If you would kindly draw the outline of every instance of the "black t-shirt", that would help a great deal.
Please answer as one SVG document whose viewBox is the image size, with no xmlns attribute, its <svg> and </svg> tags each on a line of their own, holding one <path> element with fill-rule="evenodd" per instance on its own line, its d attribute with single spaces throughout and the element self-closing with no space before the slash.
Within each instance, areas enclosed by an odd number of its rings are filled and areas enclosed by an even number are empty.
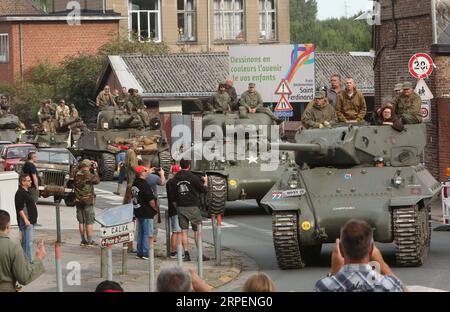
<svg viewBox="0 0 450 312">
<path fill-rule="evenodd" d="M 135 218 L 152 219 L 156 214 L 156 210 L 150 206 L 150 201 L 156 199 L 149 184 L 145 180 L 137 177 L 134 181 L 131 191 L 132 193 L 132 200 L 134 211 Z"/>
<path fill-rule="evenodd" d="M 33 198 L 30 193 L 20 186 L 15 195 L 15 208 L 16 208 L 18 224 L 23 224 L 23 219 L 19 215 L 20 210 L 24 210 L 31 224 L 36 224 L 38 215 L 37 208 Z"/>
<path fill-rule="evenodd" d="M 196 175 L 190 171 L 186 170 L 181 170 L 169 181 L 171 185 L 170 184 L 169 189 L 171 194 L 167 197 L 177 203 L 177 207 L 195 206 L 199 206 L 199 193 L 206 193 L 207 189 L 204 185 L 200 177 Z"/>
<path fill-rule="evenodd" d="M 22 170 L 24 174 L 28 174 L 32 182 L 32 185 L 30 185 L 34 188 L 36 188 L 32 175 L 33 174 L 38 174 L 36 167 L 34 164 L 28 161 L 24 164 L 24 165 Z"/>
</svg>

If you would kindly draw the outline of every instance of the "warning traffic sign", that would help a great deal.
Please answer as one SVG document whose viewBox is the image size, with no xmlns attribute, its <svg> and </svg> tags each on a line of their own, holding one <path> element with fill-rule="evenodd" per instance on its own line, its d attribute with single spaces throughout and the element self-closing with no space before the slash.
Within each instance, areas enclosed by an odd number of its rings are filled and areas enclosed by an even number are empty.
<svg viewBox="0 0 450 312">
<path fill-rule="evenodd" d="M 409 71 L 411 75 L 418 79 L 425 78 L 426 78 L 431 75 L 431 74 L 433 70 L 433 61 L 429 55 L 425 53 L 417 53 L 412 56 L 409 61 Z"/>
<path fill-rule="evenodd" d="M 416 93 L 420 96 L 422 100 L 430 100 L 434 98 L 434 97 L 431 91 L 423 79 L 420 79 L 417 84 L 415 90 Z"/>
<path fill-rule="evenodd" d="M 275 92 L 275 94 L 282 95 L 288 95 L 292 94 L 292 92 L 287 81 L 284 79 L 282 79 L 280 83 Z"/>
<path fill-rule="evenodd" d="M 293 109 L 291 105 L 284 95 L 283 95 L 279 101 L 274 109 L 275 112 L 280 111 L 292 111 Z"/>
</svg>

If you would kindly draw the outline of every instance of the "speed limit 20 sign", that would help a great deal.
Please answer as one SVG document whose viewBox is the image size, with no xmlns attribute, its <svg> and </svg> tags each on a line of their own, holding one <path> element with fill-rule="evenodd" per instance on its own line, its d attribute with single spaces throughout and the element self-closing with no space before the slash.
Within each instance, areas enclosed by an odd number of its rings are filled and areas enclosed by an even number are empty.
<svg viewBox="0 0 450 312">
<path fill-rule="evenodd" d="M 431 75 L 431 74 L 433 70 L 433 61 L 429 55 L 425 53 L 417 53 L 412 56 L 409 61 L 409 71 L 413 77 L 418 78 L 416 79 L 426 78 Z"/>
</svg>

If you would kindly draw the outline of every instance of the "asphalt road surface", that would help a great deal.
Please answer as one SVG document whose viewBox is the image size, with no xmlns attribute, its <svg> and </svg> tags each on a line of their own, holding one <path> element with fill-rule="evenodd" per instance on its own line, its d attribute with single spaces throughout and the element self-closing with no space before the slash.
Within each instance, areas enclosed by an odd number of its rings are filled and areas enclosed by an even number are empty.
<svg viewBox="0 0 450 312">
<path fill-rule="evenodd" d="M 276 284 L 279 291 L 312 291 L 316 281 L 324 276 L 329 272 L 331 252 L 333 245 L 329 244 L 324 245 L 320 259 L 316 265 L 299 270 L 279 270 L 272 241 L 271 216 L 265 214 L 263 210 L 258 207 L 254 201 L 238 201 L 227 204 L 226 212 L 223 219 L 224 225 L 222 231 L 222 246 L 241 251 L 256 261 L 260 270 L 270 275 Z M 450 236 L 450 232 L 439 232 L 433 231 L 429 255 L 424 265 L 420 267 L 410 268 L 395 267 L 394 260 L 394 244 L 377 244 L 381 251 L 387 263 L 392 267 L 395 274 L 407 285 L 417 285 L 450 291 Z M 120 204 L 120 197 L 112 194 L 116 187 L 116 182 L 102 182 L 97 188 L 97 208 L 105 208 Z M 204 237 L 206 241 L 212 242 L 212 235 L 208 227 L 208 222 L 204 223 Z M 161 199 L 163 209 L 166 204 L 166 199 Z"/>
</svg>

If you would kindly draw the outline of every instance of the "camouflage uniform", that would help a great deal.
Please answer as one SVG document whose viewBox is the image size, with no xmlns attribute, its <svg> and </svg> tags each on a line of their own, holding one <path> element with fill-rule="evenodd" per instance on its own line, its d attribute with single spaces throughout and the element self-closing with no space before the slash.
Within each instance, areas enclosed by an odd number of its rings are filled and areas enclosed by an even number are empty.
<svg viewBox="0 0 450 312">
<path fill-rule="evenodd" d="M 263 106 L 263 103 L 261 95 L 256 91 L 253 93 L 246 91 L 241 95 L 240 102 L 240 106 L 244 107 L 249 111 L 250 108 L 256 108 L 256 112 L 259 113 L 264 113 L 270 117 L 273 120 L 278 122 L 279 120 L 278 118 L 274 116 L 271 110 L 266 107 Z"/>
<path fill-rule="evenodd" d="M 7 115 L 10 111 L 10 105 L 6 97 L 2 96 L 0 100 L 0 106 L 1 112 L 0 112 L 2 116 Z"/>
<path fill-rule="evenodd" d="M 366 114 L 367 110 L 365 99 L 362 93 L 354 89 L 351 98 L 344 90 L 338 95 L 336 105 L 336 115 L 340 122 L 346 122 L 350 121 L 363 122 Z"/>
<path fill-rule="evenodd" d="M 128 102 L 128 94 L 120 93 L 116 98 L 116 104 L 121 108 L 126 108 L 126 106 Z"/>
<path fill-rule="evenodd" d="M 68 117 L 70 117 L 70 108 L 66 105 L 64 104 L 63 106 L 59 105 L 58 106 L 56 109 L 56 119 L 58 122 L 60 127 L 62 127 L 67 120 Z"/>
<path fill-rule="evenodd" d="M 414 124 L 422 122 L 421 107 L 421 99 L 419 95 L 414 92 L 411 96 L 407 97 L 402 94 L 395 98 L 394 103 L 395 112 L 399 117 L 403 119 L 404 123 L 409 124 Z"/>
<path fill-rule="evenodd" d="M 210 106 L 210 110 L 215 111 L 226 112 L 230 110 L 231 100 L 230 96 L 225 91 L 224 93 L 216 92 L 212 98 L 211 101 Z"/>
<path fill-rule="evenodd" d="M 321 123 L 325 127 L 324 122 L 327 121 L 332 125 L 336 123 L 336 114 L 334 109 L 332 105 L 328 103 L 328 101 L 325 102 L 324 106 L 321 106 L 315 103 L 314 99 L 308 104 L 302 117 L 302 123 L 305 128 L 320 128 Z"/>
<path fill-rule="evenodd" d="M 74 107 L 73 106 L 70 110 L 70 117 L 75 118 L 73 119 L 77 119 L 80 118 L 78 110 Z"/>
<path fill-rule="evenodd" d="M 55 111 L 52 106 L 45 105 L 40 108 L 38 112 L 38 118 L 40 123 L 42 123 L 50 116 L 54 117 L 53 116 L 55 115 Z"/>
<path fill-rule="evenodd" d="M 136 111 L 144 124 L 145 128 L 149 126 L 149 116 L 146 110 L 146 107 L 143 100 L 141 96 L 137 95 L 130 95 L 128 99 L 128 109 L 131 113 L 132 112 Z"/>
<path fill-rule="evenodd" d="M 96 99 L 96 103 L 99 109 L 100 110 L 104 110 L 108 108 L 109 107 L 115 107 L 117 106 L 115 100 L 114 101 L 114 96 L 110 93 L 106 94 L 105 91 L 101 91 L 98 95 Z"/>
<path fill-rule="evenodd" d="M 45 133 L 52 134 L 56 133 L 56 130 L 54 122 L 52 118 L 50 117 L 48 117 L 42 124 L 43 130 Z"/>
<path fill-rule="evenodd" d="M 93 185 L 100 184 L 100 179 L 97 173 L 92 173 L 89 171 L 83 170 L 79 170 L 76 174 L 74 180 L 74 188 L 76 200 L 77 212 L 77 219 L 80 224 L 93 224 L 95 216 L 94 211 L 95 194 Z"/>
</svg>

